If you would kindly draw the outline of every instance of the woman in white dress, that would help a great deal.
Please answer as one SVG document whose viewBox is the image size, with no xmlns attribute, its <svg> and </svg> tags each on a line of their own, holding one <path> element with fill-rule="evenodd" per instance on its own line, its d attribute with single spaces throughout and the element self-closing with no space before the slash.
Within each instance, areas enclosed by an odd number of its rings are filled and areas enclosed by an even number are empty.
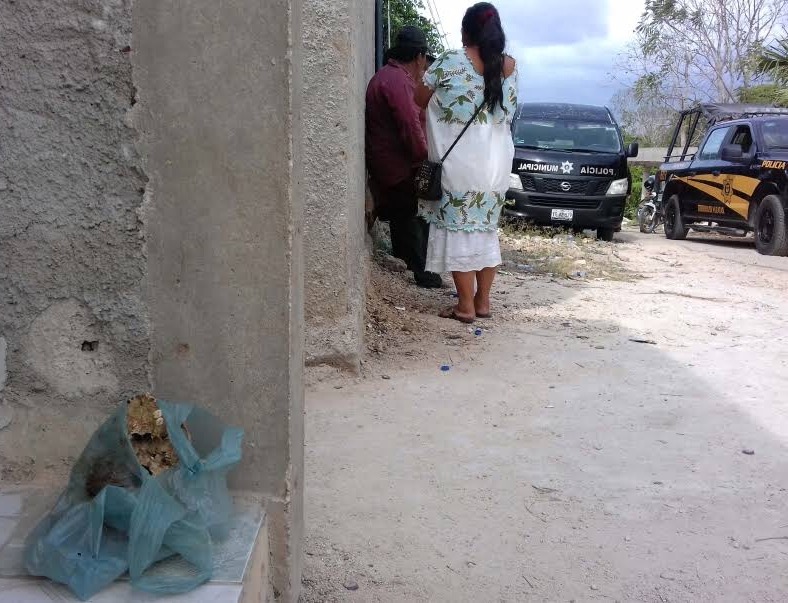
<svg viewBox="0 0 788 603">
<path fill-rule="evenodd" d="M 517 107 L 517 77 L 515 60 L 504 54 L 506 40 L 497 9 L 491 3 L 481 2 L 468 9 L 462 21 L 463 50 L 449 50 L 439 56 L 428 70 L 416 94 L 416 102 L 427 109 L 427 134 L 430 160 L 439 161 L 482 104 L 482 109 L 444 162 L 442 174 L 443 198 L 437 202 L 420 201 L 420 213 L 430 225 L 426 270 L 438 273 L 451 272 L 458 292 L 458 304 L 441 312 L 441 316 L 469 323 L 490 316 L 490 292 L 501 258 L 497 229 L 501 209 L 504 204 L 514 155 L 514 147 L 511 134 L 511 122 Z"/>
</svg>

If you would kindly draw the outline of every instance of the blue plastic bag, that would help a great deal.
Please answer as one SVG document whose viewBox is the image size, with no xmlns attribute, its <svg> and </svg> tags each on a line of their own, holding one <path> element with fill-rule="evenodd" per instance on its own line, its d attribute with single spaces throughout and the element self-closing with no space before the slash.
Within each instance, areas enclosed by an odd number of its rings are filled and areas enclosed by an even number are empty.
<svg viewBox="0 0 788 603">
<path fill-rule="evenodd" d="M 155 477 L 140 465 L 127 436 L 126 403 L 96 431 L 73 468 L 68 486 L 51 512 L 29 536 L 25 556 L 26 566 L 31 575 L 44 576 L 66 585 L 82 600 L 88 599 L 128 572 L 133 587 L 154 594 L 176 594 L 186 592 L 209 580 L 213 571 L 212 542 L 227 535 L 232 512 L 232 501 L 227 486 L 227 472 L 241 460 L 242 430 L 223 426 L 212 414 L 187 404 L 166 403 L 160 399 L 157 403 L 165 422 L 170 441 L 178 456 L 178 464 Z M 157 571 L 156 563 L 177 555 L 182 561 L 175 570 Z M 106 485 L 94 496 L 91 488 L 97 474 Z M 191 439 L 180 428 L 187 425 Z"/>
</svg>

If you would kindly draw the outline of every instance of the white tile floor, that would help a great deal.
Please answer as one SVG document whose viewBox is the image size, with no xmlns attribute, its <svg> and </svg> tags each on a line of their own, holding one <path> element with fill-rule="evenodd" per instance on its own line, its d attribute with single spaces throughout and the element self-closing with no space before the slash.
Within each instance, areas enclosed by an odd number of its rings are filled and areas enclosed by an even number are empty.
<svg viewBox="0 0 788 603">
<path fill-rule="evenodd" d="M 11 489 L 7 492 L 0 491 L 0 517 L 16 517 L 21 513 L 24 499 L 27 491 L 22 489 Z"/>
<path fill-rule="evenodd" d="M 241 584 L 207 584 L 187 594 L 168 597 L 158 597 L 135 591 L 126 583 L 117 583 L 88 600 L 93 603 L 231 603 L 239 600 L 242 589 Z M 0 603 L 63 603 L 80 601 L 67 588 L 53 583 L 47 580 L 25 579 L 0 579 Z"/>
<path fill-rule="evenodd" d="M 54 503 L 58 494 L 35 488 L 5 487 L 0 493 L 0 603 L 63 603 L 79 600 L 65 587 L 47 580 L 27 576 L 23 566 L 22 557 L 25 536 Z M 232 603 L 238 601 L 242 590 L 242 582 L 255 540 L 264 520 L 263 503 L 259 497 L 238 494 L 235 499 L 237 513 L 227 540 L 217 545 L 214 551 L 215 568 L 213 581 L 187 594 L 168 597 L 157 597 L 132 590 L 127 582 L 119 581 L 89 600 L 93 603 L 144 603 L 148 602 L 175 603 Z"/>
</svg>

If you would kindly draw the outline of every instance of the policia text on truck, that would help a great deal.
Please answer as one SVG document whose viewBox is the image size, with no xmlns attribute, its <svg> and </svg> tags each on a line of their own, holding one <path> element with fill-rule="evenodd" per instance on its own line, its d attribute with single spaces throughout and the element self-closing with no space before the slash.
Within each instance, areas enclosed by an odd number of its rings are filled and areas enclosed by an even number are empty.
<svg viewBox="0 0 788 603">
<path fill-rule="evenodd" d="M 659 184 L 665 201 L 665 232 L 668 239 L 684 239 L 691 230 L 742 236 L 754 231 L 756 249 L 762 254 L 782 256 L 788 255 L 788 116 L 788 109 L 742 105 L 721 105 L 705 104 L 683 112 L 676 127 L 666 160 L 660 169 Z M 689 149 L 700 127 L 708 126 L 708 132 L 695 153 Z M 676 147 L 683 131 L 685 135 L 683 146 Z"/>
<path fill-rule="evenodd" d="M 637 156 L 638 146 L 635 142 L 625 149 L 620 129 L 607 108 L 581 105 L 524 103 L 519 107 L 513 123 L 513 135 L 516 148 L 506 205 L 503 211 L 504 218 L 522 220 L 540 225 L 564 225 L 576 230 L 596 229 L 599 238 L 609 241 L 621 226 L 626 199 L 632 187 L 626 158 Z"/>
</svg>

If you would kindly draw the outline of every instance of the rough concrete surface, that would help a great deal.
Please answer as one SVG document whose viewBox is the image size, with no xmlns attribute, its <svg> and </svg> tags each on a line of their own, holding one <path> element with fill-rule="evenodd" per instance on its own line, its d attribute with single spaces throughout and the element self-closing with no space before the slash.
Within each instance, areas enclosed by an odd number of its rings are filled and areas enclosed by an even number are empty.
<svg viewBox="0 0 788 603">
<path fill-rule="evenodd" d="M 256 0 L 195 0 L 185 3 L 138 0 L 134 5 L 134 74 L 139 96 L 134 118 L 139 130 L 150 185 L 143 212 L 147 228 L 148 278 L 146 288 L 150 309 L 153 387 L 159 397 L 183 399 L 198 403 L 245 430 L 243 459 L 232 479 L 233 486 L 268 496 L 274 588 L 287 600 L 298 595 L 301 562 L 303 434 L 303 314 L 301 100 L 301 1 L 283 0 L 262 3 Z"/>
<path fill-rule="evenodd" d="M 4 337 L 0 337 L 0 392 L 2 392 L 5 386 L 7 375 L 6 357 L 7 351 L 7 343 Z"/>
<path fill-rule="evenodd" d="M 328 363 L 358 370 L 363 341 L 364 292 L 366 281 L 364 212 L 366 172 L 364 154 L 364 94 L 366 85 L 374 70 L 374 0 L 305 0 L 303 8 L 304 52 L 304 172 L 306 288 L 306 360 L 308 364 Z"/>
<path fill-rule="evenodd" d="M 91 396 L 106 392 L 115 393 L 119 386 L 114 365 L 114 352 L 106 342 L 110 339 L 102 332 L 89 308 L 72 299 L 54 303 L 35 319 L 29 329 L 27 345 L 29 362 L 32 368 L 54 389 L 55 393 L 78 402 L 84 396 Z M 82 342 L 77 353 L 75 342 Z"/>
<path fill-rule="evenodd" d="M 49 470 L 62 475 L 67 469 L 60 459 L 76 454 L 91 431 L 126 392 L 147 387 L 148 328 L 141 290 L 145 262 L 138 215 L 146 182 L 135 151 L 135 133 L 126 119 L 135 97 L 128 51 L 131 37 L 131 2 L 120 0 L 66 0 L 55 2 L 19 0 L 0 3 L 0 234 L 0 333 L 7 343 L 5 402 L 13 412 L 13 421 L 0 432 L 0 479 L 27 479 Z"/>
<path fill-rule="evenodd" d="M 623 232 L 615 244 L 586 244 L 589 271 L 605 257 L 609 276 L 575 280 L 515 272 L 499 276 L 493 292 L 495 319 L 479 322 L 479 337 L 457 322 L 437 320 L 433 313 L 452 302 L 451 295 L 406 289 L 403 274 L 390 277 L 398 286 L 382 293 L 390 306 L 389 347 L 371 357 L 360 380 L 323 373 L 307 397 L 307 535 L 303 601 L 785 601 L 788 597 L 785 568 L 788 551 L 788 407 L 784 393 L 788 385 L 788 296 L 784 287 L 788 259 L 758 256 L 750 242 L 692 239 L 679 243 L 660 236 Z M 417 326 L 403 338 L 402 327 Z"/>
</svg>

